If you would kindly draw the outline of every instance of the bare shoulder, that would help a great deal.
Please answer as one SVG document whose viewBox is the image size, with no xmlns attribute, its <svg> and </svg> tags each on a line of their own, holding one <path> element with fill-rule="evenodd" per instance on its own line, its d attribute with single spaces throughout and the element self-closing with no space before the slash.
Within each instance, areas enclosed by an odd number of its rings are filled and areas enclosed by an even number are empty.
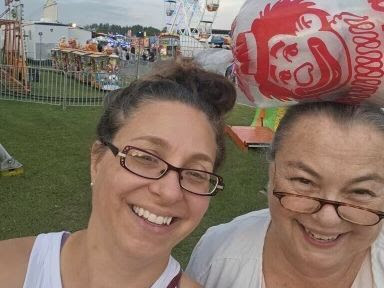
<svg viewBox="0 0 384 288">
<path fill-rule="evenodd" d="M 181 278 L 180 281 L 180 287 L 183 288 L 201 288 L 204 286 L 202 286 L 195 281 L 190 278 L 186 273 L 183 273 Z"/>
<path fill-rule="evenodd" d="M 21 238 L 0 241 L 0 287 L 22 287 L 27 269 L 29 258 L 33 245 L 34 241 L 36 237 L 27 237 Z"/>
</svg>

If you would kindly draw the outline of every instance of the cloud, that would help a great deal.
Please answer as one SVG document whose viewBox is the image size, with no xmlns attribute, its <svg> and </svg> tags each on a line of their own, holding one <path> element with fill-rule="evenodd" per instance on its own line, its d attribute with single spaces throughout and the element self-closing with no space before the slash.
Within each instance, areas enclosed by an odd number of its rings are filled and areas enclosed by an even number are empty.
<svg viewBox="0 0 384 288">
<path fill-rule="evenodd" d="M 165 25 L 164 8 L 164 0 L 117 0 L 113 1 L 107 0 L 56 0 L 59 5 L 59 20 L 64 23 L 68 23 L 75 22 L 81 25 L 96 23 L 105 23 L 116 24 L 124 26 L 129 26 L 138 24 L 144 26 L 152 26 L 161 29 Z M 219 29 L 229 29 L 232 22 L 245 0 L 221 0 L 219 9 L 213 27 Z M 25 6 L 25 15 L 27 20 L 39 20 L 42 14 L 42 10 L 45 0 L 27 0 L 23 2 Z"/>
</svg>

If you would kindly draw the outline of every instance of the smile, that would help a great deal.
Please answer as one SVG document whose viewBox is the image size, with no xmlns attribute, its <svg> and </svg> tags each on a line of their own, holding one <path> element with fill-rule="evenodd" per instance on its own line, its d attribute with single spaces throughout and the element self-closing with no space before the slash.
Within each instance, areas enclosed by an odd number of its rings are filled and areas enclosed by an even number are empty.
<svg viewBox="0 0 384 288">
<path fill-rule="evenodd" d="M 132 209 L 135 214 L 140 217 L 154 224 L 161 225 L 165 225 L 169 226 L 171 224 L 173 217 L 165 216 L 160 216 L 153 213 L 149 211 L 137 206 L 133 206 Z"/>
<path fill-rule="evenodd" d="M 324 235 L 316 233 L 312 231 L 305 227 L 304 228 L 304 229 L 308 236 L 313 239 L 322 242 L 330 242 L 334 241 L 340 237 L 341 235 L 342 234 L 332 235 Z"/>
</svg>

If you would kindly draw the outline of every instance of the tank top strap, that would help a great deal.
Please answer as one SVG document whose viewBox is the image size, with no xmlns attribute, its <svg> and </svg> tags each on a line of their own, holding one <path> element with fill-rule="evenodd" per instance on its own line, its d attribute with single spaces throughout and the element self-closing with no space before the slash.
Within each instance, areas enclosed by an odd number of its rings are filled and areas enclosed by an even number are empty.
<svg viewBox="0 0 384 288">
<path fill-rule="evenodd" d="M 168 288 L 178 288 L 179 286 L 180 281 L 182 274 L 182 270 L 180 269 L 179 273 L 173 278 L 167 287 Z"/>
<path fill-rule="evenodd" d="M 165 288 L 163 287 L 172 288 L 177 288 L 179 284 L 179 281 L 181 277 L 181 267 L 178 261 L 177 261 L 171 256 L 170 255 L 167 267 L 157 280 L 151 287 L 152 288 Z"/>
<path fill-rule="evenodd" d="M 69 232 L 58 232 L 56 233 L 41 234 L 36 237 L 31 253 L 28 264 L 28 266 L 23 288 L 51 288 L 53 287 L 58 288 L 62 287 L 60 271 L 60 253 L 63 239 Z"/>
</svg>

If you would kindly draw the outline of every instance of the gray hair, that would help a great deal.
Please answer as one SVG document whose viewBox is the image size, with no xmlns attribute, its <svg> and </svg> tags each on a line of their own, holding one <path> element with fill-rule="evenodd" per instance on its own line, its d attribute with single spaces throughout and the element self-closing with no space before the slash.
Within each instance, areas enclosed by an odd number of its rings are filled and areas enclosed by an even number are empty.
<svg viewBox="0 0 384 288">
<path fill-rule="evenodd" d="M 273 141 L 271 145 L 267 156 L 269 161 L 274 161 L 277 153 L 279 150 L 285 137 L 290 133 L 293 126 L 299 121 L 306 116 L 318 116 L 323 115 L 328 117 L 340 125 L 344 125 L 365 124 L 376 129 L 384 134 L 384 112 L 380 107 L 370 104 L 353 105 L 333 102 L 318 102 L 314 103 L 308 103 L 295 105 L 288 108 L 275 133 Z"/>
</svg>

